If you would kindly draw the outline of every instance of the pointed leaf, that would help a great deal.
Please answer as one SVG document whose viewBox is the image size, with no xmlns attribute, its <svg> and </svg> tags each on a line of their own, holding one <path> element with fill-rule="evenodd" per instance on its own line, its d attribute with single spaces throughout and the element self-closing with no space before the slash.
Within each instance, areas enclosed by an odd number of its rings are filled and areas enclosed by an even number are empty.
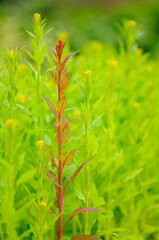
<svg viewBox="0 0 159 240">
<path fill-rule="evenodd" d="M 63 115 L 64 113 L 64 109 L 67 105 L 66 104 L 66 96 L 62 97 L 57 103 L 57 107 L 56 105 L 58 111 L 60 115 Z"/>
<path fill-rule="evenodd" d="M 59 160 L 64 164 L 62 165 L 68 164 L 66 165 L 71 165 L 71 164 L 74 159 L 75 150 L 76 151 L 80 149 L 75 149 L 70 152 L 64 153 L 60 155 L 59 156 Z"/>
<path fill-rule="evenodd" d="M 58 82 L 55 75 L 50 71 L 48 69 L 49 74 L 50 73 L 53 80 L 57 85 L 58 83 Z"/>
<path fill-rule="evenodd" d="M 66 57 L 63 61 L 62 64 L 65 65 L 69 58 L 78 52 L 73 52 L 75 53 L 70 54 L 67 56 Z"/>
<path fill-rule="evenodd" d="M 45 99 L 47 103 L 54 115 L 57 120 L 58 118 L 57 111 L 55 106 L 50 99 L 46 97 L 43 95 L 43 96 Z"/>
<path fill-rule="evenodd" d="M 53 56 L 52 58 L 56 66 L 57 67 L 58 67 L 57 62 Z"/>
<path fill-rule="evenodd" d="M 67 128 L 65 128 L 62 134 L 62 144 L 66 144 L 70 138 L 71 136 L 71 132 L 70 127 L 71 126 L 67 125 Z"/>
<path fill-rule="evenodd" d="M 97 208 L 91 207 L 83 207 L 85 208 L 80 208 L 75 210 L 72 214 L 71 217 L 73 217 L 79 214 L 84 212 L 95 211 L 102 211 L 102 210 Z"/>
<path fill-rule="evenodd" d="M 57 59 L 57 54 L 55 49 L 53 48 L 51 48 L 56 59 Z"/>
<path fill-rule="evenodd" d="M 62 93 L 67 90 L 69 81 L 69 72 L 67 72 L 64 77 L 63 82 L 62 80 L 61 93 Z"/>
<path fill-rule="evenodd" d="M 94 158 L 95 158 L 95 156 L 91 158 L 81 164 L 75 172 L 70 175 L 66 178 L 66 185 L 68 185 L 69 181 L 75 177 L 76 175 L 77 177 L 77 175 L 85 164 Z"/>
<path fill-rule="evenodd" d="M 79 118 L 80 117 L 84 116 L 82 115 L 83 116 L 78 116 L 70 120 L 63 124 L 62 128 L 63 132 L 66 127 L 67 129 L 68 124 L 72 121 Z"/>
<path fill-rule="evenodd" d="M 54 178 L 56 178 L 56 175 L 50 170 L 49 169 L 47 175 L 49 179 Z"/>
<path fill-rule="evenodd" d="M 78 236 L 74 236 L 71 240 L 102 240 L 102 239 L 95 236 L 89 235 L 76 235 Z"/>
<path fill-rule="evenodd" d="M 65 224 L 64 223 L 63 230 L 65 227 L 72 218 L 79 214 L 84 212 L 95 211 L 102 211 L 102 210 L 97 208 L 91 207 L 83 207 L 85 208 L 80 208 L 75 210 Z"/>
<path fill-rule="evenodd" d="M 57 184 L 57 179 L 55 174 L 50 170 L 49 169 L 47 175 L 49 179 L 53 178 L 53 183 L 57 189 L 58 186 L 58 188 L 61 187 L 63 187 Z"/>
</svg>

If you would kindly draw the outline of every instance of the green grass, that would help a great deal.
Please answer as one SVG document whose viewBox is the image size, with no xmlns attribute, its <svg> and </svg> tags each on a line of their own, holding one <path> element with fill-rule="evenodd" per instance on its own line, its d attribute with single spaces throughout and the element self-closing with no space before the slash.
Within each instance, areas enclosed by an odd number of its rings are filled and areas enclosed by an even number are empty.
<svg viewBox="0 0 159 240">
<path fill-rule="evenodd" d="M 159 240 L 159 179 L 158 175 L 159 153 L 158 145 L 159 127 L 158 60 L 150 57 L 150 53 L 143 53 L 138 47 L 137 37 L 141 34 L 141 27 L 125 20 L 119 26 L 121 34 L 118 51 L 113 45 L 99 41 L 90 41 L 82 45 L 79 52 L 68 63 L 68 70 L 70 74 L 69 88 L 66 94 L 67 100 L 66 117 L 70 119 L 78 115 L 87 114 L 71 123 L 72 138 L 64 149 L 67 153 L 76 146 L 81 149 L 76 153 L 73 165 L 66 167 L 63 172 L 63 181 L 83 162 L 92 156 L 97 155 L 83 169 L 68 187 L 64 204 L 64 223 L 75 209 L 87 206 L 100 208 L 104 209 L 102 213 L 91 213 L 78 215 L 67 225 L 62 239 L 70 240 L 72 236 L 85 233 L 94 235 L 106 240 L 113 240 L 118 238 L 124 240 Z M 38 146 L 37 141 L 43 140 L 45 144 L 51 146 L 55 155 L 58 156 L 58 151 L 54 139 L 53 116 L 43 98 L 42 94 L 57 102 L 57 90 L 47 70 L 54 70 L 55 66 L 45 40 L 45 29 L 43 25 L 38 31 L 35 25 L 31 36 L 32 46 L 31 54 L 25 49 L 5 50 L 1 55 L 0 80 L 0 187 L 0 240 L 20 240 L 24 239 L 45 240 L 56 239 L 55 228 L 55 222 L 58 217 L 58 209 L 54 207 L 56 192 L 53 184 L 47 176 L 47 170 L 53 170 L 50 161 L 49 155 Z M 65 55 L 71 52 L 70 47 L 72 39 L 70 37 L 66 46 Z M 55 213 L 50 215 L 50 208 L 55 208 Z M 65 38 L 67 34 L 60 34 L 60 38 Z M 55 45 L 55 41 L 48 44 Z"/>
</svg>

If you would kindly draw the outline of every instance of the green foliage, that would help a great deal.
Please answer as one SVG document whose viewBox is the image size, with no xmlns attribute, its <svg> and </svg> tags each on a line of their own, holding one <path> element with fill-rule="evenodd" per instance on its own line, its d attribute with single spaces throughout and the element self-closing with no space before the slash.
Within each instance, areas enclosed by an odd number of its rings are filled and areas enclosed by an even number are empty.
<svg viewBox="0 0 159 240">
<path fill-rule="evenodd" d="M 133 21 L 124 20 L 120 26 L 121 35 L 118 52 L 108 44 L 93 41 L 83 45 L 78 54 L 68 61 L 68 67 L 71 72 L 64 75 L 62 86 L 62 92 L 66 91 L 67 107 L 65 97 L 55 105 L 49 99 L 57 99 L 56 78 L 48 74 L 47 69 L 54 70 L 55 63 L 47 52 L 47 44 L 44 38 L 46 22 L 41 20 L 40 16 L 34 15 L 33 26 L 33 33 L 28 32 L 32 41 L 33 53 L 25 49 L 30 59 L 25 56 L 23 49 L 10 50 L 6 47 L 5 53 L 1 53 L 0 80 L 0 194 L 0 240 L 17 240 L 28 239 L 47 240 L 56 239 L 55 224 L 59 218 L 58 205 L 56 189 L 55 172 L 52 167 L 59 168 L 59 157 L 63 163 L 67 163 L 63 172 L 63 179 L 66 183 L 67 190 L 65 194 L 63 222 L 67 222 L 72 213 L 85 208 L 102 208 L 103 211 L 99 214 L 87 211 L 74 217 L 67 225 L 63 234 L 63 239 L 99 239 L 112 240 L 117 238 L 124 239 L 141 240 L 159 239 L 159 209 L 158 146 L 159 123 L 158 100 L 158 59 L 152 59 L 139 48 L 136 40 L 141 33 L 141 27 Z M 66 106 L 65 115 L 69 121 L 62 117 L 63 140 L 62 145 L 63 153 L 59 156 L 54 138 L 57 140 L 58 115 L 56 109 L 62 114 Z M 64 57 L 70 52 L 69 44 L 64 52 Z M 81 150 L 74 153 L 76 149 L 71 152 L 75 145 Z M 69 124 L 71 128 L 72 137 L 70 140 L 70 131 Z M 49 110 L 45 101 L 46 100 L 50 108 Z M 43 99 L 42 94 L 48 97 Z M 53 123 L 55 127 L 53 131 Z"/>
</svg>

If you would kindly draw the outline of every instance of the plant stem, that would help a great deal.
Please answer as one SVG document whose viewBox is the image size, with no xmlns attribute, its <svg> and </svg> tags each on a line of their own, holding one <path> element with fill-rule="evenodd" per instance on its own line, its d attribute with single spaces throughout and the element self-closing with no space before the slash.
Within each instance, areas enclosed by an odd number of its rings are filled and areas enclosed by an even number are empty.
<svg viewBox="0 0 159 240">
<path fill-rule="evenodd" d="M 88 194 L 89 190 L 89 167 L 87 162 L 86 167 L 86 207 L 90 206 L 89 205 L 89 192 Z M 88 118 L 86 117 L 85 129 L 86 139 L 86 156 L 87 154 L 86 158 L 88 158 Z M 85 234 L 88 234 L 88 212 L 86 212 L 85 217 L 85 231 L 84 229 Z M 86 93 L 86 104 L 87 114 L 89 111 L 89 106 L 88 97 Z"/>
<path fill-rule="evenodd" d="M 59 189 L 59 214 L 60 214 L 59 218 L 58 235 L 58 240 L 61 240 L 62 238 L 62 225 L 63 209 L 63 198 L 62 187 L 57 188 Z M 61 120 L 61 116 L 59 113 L 59 119 L 58 136 L 58 143 L 59 151 L 59 155 L 61 155 L 62 151 L 61 133 L 62 131 Z M 63 162 L 59 161 L 58 178 L 59 186 L 62 186 L 62 163 Z M 61 98 L 61 88 L 60 90 L 61 84 L 60 85 L 61 81 L 61 71 L 58 71 L 59 78 L 58 93 L 58 99 L 60 102 Z M 59 58 L 59 66 L 61 63 L 61 58 Z"/>
</svg>

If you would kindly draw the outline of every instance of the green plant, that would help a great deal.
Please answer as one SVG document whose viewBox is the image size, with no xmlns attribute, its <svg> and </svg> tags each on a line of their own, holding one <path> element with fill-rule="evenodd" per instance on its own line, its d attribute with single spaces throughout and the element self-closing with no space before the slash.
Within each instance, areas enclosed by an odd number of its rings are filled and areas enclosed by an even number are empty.
<svg viewBox="0 0 159 240">
<path fill-rule="evenodd" d="M 70 137 L 70 128 L 69 123 L 78 118 L 79 117 L 69 120 L 67 120 L 64 114 L 64 110 L 66 107 L 66 96 L 63 96 L 63 93 L 67 90 L 69 81 L 69 73 L 65 65 L 68 60 L 74 53 L 67 56 L 62 60 L 62 55 L 63 51 L 66 41 L 58 40 L 56 45 L 56 49 L 57 50 L 53 49 L 53 53 L 54 55 L 53 60 L 55 64 L 57 69 L 55 74 L 49 71 L 51 75 L 53 80 L 58 88 L 58 100 L 56 106 L 51 102 L 51 100 L 44 96 L 47 103 L 55 117 L 54 125 L 56 136 L 55 140 L 57 141 L 58 145 L 58 160 L 53 154 L 52 149 L 49 148 L 49 146 L 43 145 L 44 149 L 49 150 L 51 156 L 52 166 L 57 169 L 58 179 L 54 172 L 50 170 L 48 172 L 48 177 L 52 179 L 56 189 L 57 194 L 56 199 L 56 205 L 59 210 L 59 216 L 58 225 L 56 222 L 57 238 L 58 240 L 62 240 L 62 234 L 65 227 L 71 219 L 80 213 L 84 212 L 93 211 L 100 211 L 100 209 L 88 207 L 80 208 L 75 210 L 63 226 L 62 220 L 63 218 L 63 207 L 65 192 L 69 183 L 80 171 L 85 164 L 93 158 L 89 159 L 79 166 L 79 167 L 76 171 L 66 178 L 65 186 L 63 189 L 63 184 L 62 173 L 65 165 L 71 165 L 74 159 L 75 152 L 79 149 L 75 149 L 69 152 L 62 153 L 62 146 L 67 143 Z M 86 235 L 81 235 L 71 238 L 74 239 L 98 239 L 92 236 Z"/>
</svg>

